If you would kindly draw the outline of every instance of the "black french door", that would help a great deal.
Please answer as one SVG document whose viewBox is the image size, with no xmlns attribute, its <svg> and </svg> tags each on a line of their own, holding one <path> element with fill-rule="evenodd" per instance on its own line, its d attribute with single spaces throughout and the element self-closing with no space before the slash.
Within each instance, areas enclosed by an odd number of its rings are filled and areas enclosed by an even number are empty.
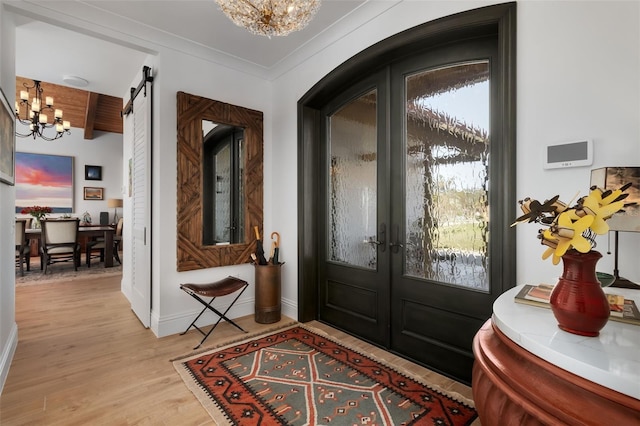
<svg viewBox="0 0 640 426">
<path fill-rule="evenodd" d="M 497 253 L 492 217 L 493 204 L 499 191 L 493 161 L 500 144 L 491 139 L 492 119 L 500 108 L 496 103 L 496 37 L 491 36 L 437 48 L 392 64 L 353 85 L 328 102 L 321 110 L 319 198 L 318 260 L 318 316 L 320 320 L 463 381 L 470 381 L 473 358 L 471 345 L 474 334 L 490 316 L 492 303 L 498 293 L 492 284 L 493 253 Z"/>
</svg>

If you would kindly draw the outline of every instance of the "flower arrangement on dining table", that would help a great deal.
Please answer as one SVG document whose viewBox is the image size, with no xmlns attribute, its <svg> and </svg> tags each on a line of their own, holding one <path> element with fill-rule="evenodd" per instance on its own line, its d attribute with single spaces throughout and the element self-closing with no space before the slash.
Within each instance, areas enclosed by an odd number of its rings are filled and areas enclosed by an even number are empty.
<svg viewBox="0 0 640 426">
<path fill-rule="evenodd" d="M 586 253 L 595 247 L 595 236 L 606 234 L 609 230 L 609 225 L 605 222 L 616 213 L 621 211 L 625 208 L 636 204 L 635 202 L 627 203 L 623 202 L 629 194 L 624 192 L 632 186 L 630 182 L 614 190 L 605 190 L 596 186 L 591 187 L 588 195 L 578 199 L 575 205 L 571 207 L 566 203 L 560 201 L 558 195 L 541 203 L 535 199 L 527 198 L 519 201 L 520 207 L 524 214 L 516 219 L 512 226 L 522 223 L 537 223 L 546 227 L 538 231 L 538 237 L 547 248 L 542 255 L 543 260 L 552 257 L 553 264 L 557 265 L 562 257 L 568 250 L 573 249 L 581 253 Z"/>
<path fill-rule="evenodd" d="M 52 213 L 52 208 L 45 206 L 32 206 L 30 207 L 26 207 L 21 210 L 21 214 L 29 214 L 35 218 L 38 223 L 48 214 Z"/>
</svg>

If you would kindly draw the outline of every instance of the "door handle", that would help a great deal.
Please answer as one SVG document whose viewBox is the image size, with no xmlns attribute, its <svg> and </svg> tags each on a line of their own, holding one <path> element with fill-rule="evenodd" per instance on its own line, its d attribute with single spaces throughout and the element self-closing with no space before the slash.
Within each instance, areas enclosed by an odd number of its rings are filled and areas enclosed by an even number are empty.
<svg viewBox="0 0 640 426">
<path fill-rule="evenodd" d="M 378 244 L 380 248 L 380 251 L 383 252 L 386 250 L 386 227 L 385 223 L 381 223 L 379 226 L 378 237 L 379 239 Z"/>
<path fill-rule="evenodd" d="M 392 252 L 394 253 L 398 253 L 400 248 L 401 248 L 405 247 L 399 241 L 399 227 L 400 226 L 396 225 L 395 240 L 395 242 L 391 242 L 389 245 Z"/>
<path fill-rule="evenodd" d="M 379 227 L 378 236 L 379 239 L 375 239 L 375 237 L 370 237 L 366 240 L 363 242 L 370 244 L 375 245 L 379 247 L 381 252 L 384 252 L 386 249 L 386 245 L 385 241 L 386 235 L 386 226 L 383 222 Z"/>
</svg>

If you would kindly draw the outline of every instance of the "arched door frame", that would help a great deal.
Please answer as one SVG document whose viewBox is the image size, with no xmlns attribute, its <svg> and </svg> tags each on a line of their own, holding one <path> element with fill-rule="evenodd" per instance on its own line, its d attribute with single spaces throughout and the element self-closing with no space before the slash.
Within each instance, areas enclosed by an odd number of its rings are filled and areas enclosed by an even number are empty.
<svg viewBox="0 0 640 426">
<path fill-rule="evenodd" d="M 318 247 L 317 234 L 319 215 L 323 213 L 318 201 L 319 191 L 317 177 L 319 173 L 321 115 L 319 109 L 330 99 L 366 75 L 393 62 L 453 40 L 497 34 L 499 46 L 498 61 L 501 77 L 497 104 L 501 107 L 499 123 L 491 140 L 500 140 L 501 150 L 492 151 L 493 161 L 501 166 L 492 177 L 500 180 L 499 202 L 493 202 L 495 217 L 506 225 L 502 231 L 494 232 L 492 238 L 502 242 L 500 259 L 491 259 L 499 273 L 502 286 L 500 293 L 514 285 L 516 273 L 515 262 L 515 233 L 509 230 L 508 224 L 515 214 L 516 198 L 515 192 L 516 114 L 516 3 L 512 2 L 471 10 L 432 21 L 407 30 L 381 41 L 356 55 L 331 72 L 307 92 L 298 102 L 298 286 L 298 320 L 305 322 L 318 318 L 318 292 L 317 271 Z"/>
</svg>

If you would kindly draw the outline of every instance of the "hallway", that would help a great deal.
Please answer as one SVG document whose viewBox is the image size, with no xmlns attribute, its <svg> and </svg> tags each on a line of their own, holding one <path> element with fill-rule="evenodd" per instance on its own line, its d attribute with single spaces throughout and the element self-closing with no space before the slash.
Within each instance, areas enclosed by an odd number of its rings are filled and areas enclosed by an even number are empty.
<svg viewBox="0 0 640 426">
<path fill-rule="evenodd" d="M 211 419 L 174 370 L 170 360 L 190 353 L 194 344 L 201 338 L 194 329 L 184 336 L 176 335 L 158 338 L 149 330 L 142 327 L 120 290 L 120 275 L 87 280 L 55 281 L 44 284 L 20 285 L 16 288 L 16 315 L 19 331 L 19 342 L 0 401 L 0 422 L 3 426 L 28 425 L 84 425 L 88 424 L 129 425 L 136 424 L 159 425 L 199 425 L 212 424 Z M 360 346 L 364 352 L 384 357 L 397 368 L 411 371 L 450 392 L 456 392 L 465 398 L 471 399 L 470 388 L 363 343 L 352 337 L 314 321 L 313 325 L 328 332 L 346 344 Z M 203 346 L 214 347 L 225 341 L 239 338 L 237 329 L 226 323 L 222 323 Z M 292 322 L 285 316 L 279 324 L 257 324 L 251 315 L 239 319 L 238 323 L 252 335 Z"/>
</svg>

